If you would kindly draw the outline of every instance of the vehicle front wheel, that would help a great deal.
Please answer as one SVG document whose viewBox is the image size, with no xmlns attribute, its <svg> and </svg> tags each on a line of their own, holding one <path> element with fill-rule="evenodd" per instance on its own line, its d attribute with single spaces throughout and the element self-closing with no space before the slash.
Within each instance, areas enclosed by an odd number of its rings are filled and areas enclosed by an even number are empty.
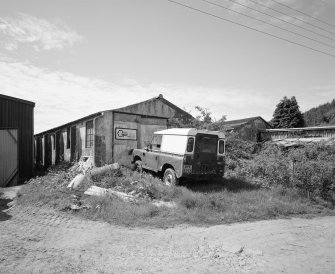
<svg viewBox="0 0 335 274">
<path fill-rule="evenodd" d="M 134 166 L 134 170 L 140 173 L 142 173 L 143 169 L 142 166 L 142 162 L 141 160 L 137 160 L 136 162 L 135 160 Z"/>
<path fill-rule="evenodd" d="M 171 186 L 173 185 L 177 185 L 179 181 L 174 170 L 171 168 L 169 168 L 165 170 L 163 177 L 163 182 L 167 185 Z"/>
</svg>

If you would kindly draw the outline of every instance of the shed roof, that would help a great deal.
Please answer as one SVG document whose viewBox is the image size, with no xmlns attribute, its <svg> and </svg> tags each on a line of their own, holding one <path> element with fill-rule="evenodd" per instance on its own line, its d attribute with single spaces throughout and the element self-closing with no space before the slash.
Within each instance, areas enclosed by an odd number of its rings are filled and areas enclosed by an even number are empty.
<svg viewBox="0 0 335 274">
<path fill-rule="evenodd" d="M 231 128 L 231 129 L 235 129 L 239 127 L 247 124 L 255 120 L 260 119 L 270 127 L 272 126 L 267 122 L 260 116 L 255 116 L 257 117 L 253 117 L 241 119 L 235 120 L 225 121 L 224 123 L 228 129 Z"/>
<path fill-rule="evenodd" d="M 0 99 L 2 98 L 8 100 L 14 101 L 25 104 L 32 105 L 34 108 L 35 104 L 36 103 L 29 101 L 18 98 L 9 96 L 2 94 L 0 94 Z"/>
<path fill-rule="evenodd" d="M 186 116 L 187 117 L 192 119 L 194 118 L 191 114 L 180 108 L 164 98 L 162 94 L 159 94 L 159 96 L 143 101 L 130 105 L 116 109 L 114 110 L 124 111 L 137 105 L 139 105 L 148 102 L 156 100 L 159 100 L 170 107 Z"/>
<path fill-rule="evenodd" d="M 187 116 L 194 118 L 190 114 L 183 110 L 179 108 L 170 102 L 163 98 L 161 94 L 157 97 L 156 97 L 134 104 L 120 108 L 115 109 L 111 109 L 95 113 L 78 119 L 59 126 L 53 128 L 39 133 L 34 135 L 36 136 L 44 134 L 53 132 L 62 128 L 70 126 L 76 123 L 102 115 L 103 115 L 104 112 L 113 111 L 123 113 L 128 113 L 130 112 L 126 112 L 127 108 L 141 104 L 153 100 L 160 100 L 171 107 L 181 112 L 185 113 L 185 115 L 189 115 Z M 161 118 L 165 118 L 167 117 L 153 116 L 149 115 L 145 115 L 143 116 Z M 144 115 L 142 114 L 137 114 L 140 115 Z M 138 113 L 133 113 L 136 114 Z"/>
<path fill-rule="evenodd" d="M 262 130 L 265 132 L 290 132 L 305 131 L 322 130 L 330 130 L 335 129 L 335 126 L 314 126 L 316 127 L 311 127 L 293 128 L 286 128 L 270 129 Z"/>
<path fill-rule="evenodd" d="M 333 137 L 311 137 L 309 138 L 290 138 L 277 140 L 271 141 L 275 144 L 282 145 L 286 147 L 290 147 L 306 145 L 313 144 L 317 143 L 322 142 L 326 144 L 334 144 L 335 142 L 335 138 Z"/>
<path fill-rule="evenodd" d="M 52 128 L 48 130 L 41 132 L 37 134 L 34 135 L 36 136 L 41 135 L 49 133 L 51 133 L 65 127 L 68 127 L 76 123 L 80 123 L 81 122 L 88 119 L 92 119 L 96 117 L 100 116 L 104 113 L 102 112 L 96 112 L 98 113 L 91 114 L 89 115 L 78 119 L 62 125 L 57 127 Z"/>
</svg>

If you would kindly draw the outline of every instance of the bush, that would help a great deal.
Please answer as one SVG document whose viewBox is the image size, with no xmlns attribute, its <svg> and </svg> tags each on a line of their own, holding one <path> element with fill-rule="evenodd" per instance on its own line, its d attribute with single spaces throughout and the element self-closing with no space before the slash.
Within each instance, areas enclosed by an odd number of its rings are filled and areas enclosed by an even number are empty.
<svg viewBox="0 0 335 274">
<path fill-rule="evenodd" d="M 260 150 L 253 154 L 248 159 L 244 157 L 239 157 L 239 165 L 232 171 L 228 174 L 241 177 L 247 180 L 257 182 L 266 187 L 278 186 L 279 185 L 289 188 L 297 188 L 312 198 L 320 197 L 327 200 L 334 202 L 335 178 L 335 145 L 327 145 L 323 143 L 314 144 L 310 144 L 303 147 L 293 148 L 287 149 L 271 143 L 265 143 Z"/>
<path fill-rule="evenodd" d="M 318 144 L 304 148 L 301 148 L 291 152 L 289 156 L 294 163 L 293 184 L 297 187 L 306 191 L 308 195 L 319 196 L 327 200 L 334 200 L 335 180 L 335 145 L 331 146 L 323 144 Z"/>
<path fill-rule="evenodd" d="M 242 160 L 249 160 L 253 158 L 253 154 L 256 150 L 256 144 L 252 142 L 243 140 L 238 138 L 236 134 L 232 133 L 227 135 L 226 144 L 226 164 L 228 171 L 233 171 L 237 168 L 239 168 L 244 165 L 243 164 Z"/>
</svg>

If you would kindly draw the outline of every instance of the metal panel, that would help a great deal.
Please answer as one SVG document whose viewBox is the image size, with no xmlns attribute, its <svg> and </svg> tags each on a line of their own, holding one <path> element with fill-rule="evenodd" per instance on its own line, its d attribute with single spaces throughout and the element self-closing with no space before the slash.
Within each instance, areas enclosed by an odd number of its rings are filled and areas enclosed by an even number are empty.
<svg viewBox="0 0 335 274">
<path fill-rule="evenodd" d="M 136 132 L 136 138 L 119 138 L 114 134 L 114 161 L 127 166 L 131 165 L 132 157 L 132 150 L 140 147 L 144 147 L 146 143 L 149 143 L 153 135 L 153 132 L 160 130 L 167 129 L 167 118 L 146 118 L 139 115 L 129 114 L 124 114 L 116 113 L 114 120 L 114 132 L 115 134 L 119 128 L 129 132 Z"/>
<path fill-rule="evenodd" d="M 34 155 L 33 154 L 34 147 L 33 136 L 33 122 L 34 118 L 33 114 L 34 108 L 34 103 L 6 96 L 0 94 L 0 129 L 18 129 L 18 151 L 19 155 L 18 159 L 19 165 L 19 177 L 20 183 L 27 179 L 33 176 Z"/>
<path fill-rule="evenodd" d="M 139 144 L 138 143 L 138 148 L 144 148 L 151 141 L 154 132 L 162 130 L 167 129 L 168 121 L 167 119 L 143 118 L 141 120 L 140 130 L 140 134 L 141 138 Z"/>
<path fill-rule="evenodd" d="M 76 155 L 76 151 L 77 133 L 76 126 L 72 126 L 70 129 L 70 147 L 70 161 L 72 162 L 78 160 L 78 157 Z"/>
<path fill-rule="evenodd" d="M 114 161 L 116 161 L 121 164 L 129 166 L 131 163 L 131 153 L 133 149 L 137 148 L 137 139 L 118 139 L 114 138 Z M 122 121 L 114 121 L 114 132 L 116 132 L 118 128 L 123 128 L 125 131 L 128 127 L 129 130 L 133 130 L 138 128 L 138 122 Z M 124 120 L 130 120 L 129 118 L 133 118 L 131 117 L 126 117 L 127 119 Z"/>
<path fill-rule="evenodd" d="M 54 165 L 55 165 L 56 159 L 56 147 L 55 134 L 52 134 L 50 135 L 51 139 L 51 164 Z"/>
<path fill-rule="evenodd" d="M 2 129 L 0 132 L 0 187 L 3 187 L 17 185 L 19 176 L 18 175 L 19 170 L 18 165 L 18 129 Z"/>
</svg>

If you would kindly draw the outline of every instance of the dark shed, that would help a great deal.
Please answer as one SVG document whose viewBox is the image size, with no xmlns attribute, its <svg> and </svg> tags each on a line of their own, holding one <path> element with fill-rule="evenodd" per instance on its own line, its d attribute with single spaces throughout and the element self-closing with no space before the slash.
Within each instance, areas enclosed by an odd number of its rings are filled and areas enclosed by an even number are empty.
<svg viewBox="0 0 335 274">
<path fill-rule="evenodd" d="M 22 182 L 33 176 L 34 156 L 34 111 L 35 103 L 28 101 L 0 94 L 0 187 L 11 186 Z"/>
<path fill-rule="evenodd" d="M 227 132 L 233 132 L 237 133 L 240 138 L 242 139 L 251 141 L 256 142 L 260 141 L 260 131 L 267 129 L 271 129 L 273 127 L 261 117 L 257 116 L 258 117 L 254 117 L 242 119 L 237 120 L 225 121 L 225 125 Z"/>
</svg>

